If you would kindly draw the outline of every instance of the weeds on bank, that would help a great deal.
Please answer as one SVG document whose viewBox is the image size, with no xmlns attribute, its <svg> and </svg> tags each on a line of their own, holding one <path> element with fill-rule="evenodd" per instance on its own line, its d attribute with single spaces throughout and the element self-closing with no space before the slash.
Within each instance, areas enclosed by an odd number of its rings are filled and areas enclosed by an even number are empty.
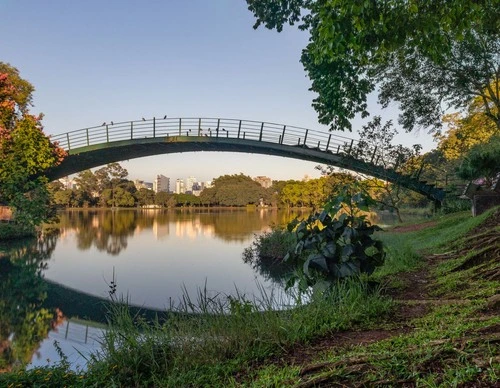
<svg viewBox="0 0 500 388">
<path fill-rule="evenodd" d="M 346 329 L 355 325 L 366 325 L 389 310 L 391 303 L 380 298 L 377 292 L 368 290 L 367 284 L 352 281 L 339 283 L 327 298 L 312 299 L 310 303 L 280 311 L 274 310 L 276 302 L 274 296 L 263 293 L 261 300 L 250 302 L 239 296 L 224 300 L 210 297 L 202 291 L 198 294 L 196 304 L 187 295 L 177 310 L 165 324 L 154 323 L 150 325 L 139 317 L 130 316 L 126 310 L 119 308 L 113 312 L 114 321 L 104 338 L 102 353 L 94 357 L 89 364 L 88 378 L 111 381 L 124 385 L 158 385 L 165 386 L 219 384 L 229 384 L 237 373 L 246 370 L 255 362 L 280 353 L 282 349 L 294 343 L 303 342 L 332 331 Z"/>
<path fill-rule="evenodd" d="M 238 373 L 249 374 L 255 363 L 280 354 L 285 349 L 296 343 L 305 343 L 314 338 L 331 332 L 370 325 L 390 310 L 391 302 L 380 297 L 377 291 L 369 288 L 366 282 L 350 280 L 337 283 L 327 298 L 311 298 L 308 303 L 281 310 L 275 310 L 276 304 L 284 302 L 276 295 L 262 290 L 260 299 L 251 301 L 238 294 L 232 297 L 213 297 L 203 288 L 193 300 L 187 293 L 166 322 L 149 322 L 139 315 L 131 315 L 125 304 L 111 305 L 109 327 L 102 339 L 102 351 L 91 356 L 88 362 L 87 371 L 73 372 L 63 363 L 53 368 L 40 368 L 18 373 L 0 374 L 0 385 L 43 386 L 198 386 L 205 385 L 216 386 L 236 384 Z M 279 379 L 284 374 L 276 373 L 272 380 Z"/>
</svg>

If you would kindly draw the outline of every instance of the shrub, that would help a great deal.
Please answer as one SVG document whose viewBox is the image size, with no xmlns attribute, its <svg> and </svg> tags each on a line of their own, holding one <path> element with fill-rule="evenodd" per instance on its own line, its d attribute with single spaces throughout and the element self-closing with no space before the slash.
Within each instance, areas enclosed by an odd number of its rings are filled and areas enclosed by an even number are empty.
<svg viewBox="0 0 500 388">
<path fill-rule="evenodd" d="M 382 229 L 375 225 L 371 225 L 362 211 L 367 212 L 373 201 L 361 188 L 357 182 L 344 186 L 339 196 L 329 198 L 322 212 L 316 213 L 301 221 L 295 220 L 289 224 L 288 229 L 295 232 L 297 240 L 295 251 L 284 258 L 288 260 L 294 256 L 302 266 L 290 280 L 287 286 L 292 287 L 298 280 L 300 290 L 304 290 L 312 286 L 315 289 L 324 290 L 331 287 L 339 279 L 360 275 L 362 273 L 370 274 L 379 266 L 383 264 L 385 256 L 382 242 L 371 238 L 375 231 Z"/>
<path fill-rule="evenodd" d="M 293 271 L 293 267 L 291 262 L 282 261 L 289 251 L 292 250 L 296 243 L 295 235 L 282 227 L 274 226 L 271 231 L 256 236 L 251 246 L 246 248 L 243 253 L 243 259 L 245 263 L 249 264 L 264 277 L 278 282 Z"/>
</svg>

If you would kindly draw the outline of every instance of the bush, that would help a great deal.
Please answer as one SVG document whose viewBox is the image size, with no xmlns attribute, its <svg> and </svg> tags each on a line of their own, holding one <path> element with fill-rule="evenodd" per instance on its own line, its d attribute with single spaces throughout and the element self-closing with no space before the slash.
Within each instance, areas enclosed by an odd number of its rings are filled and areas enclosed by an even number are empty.
<svg viewBox="0 0 500 388">
<path fill-rule="evenodd" d="M 5 223 L 1 222 L 0 225 L 0 240 L 6 240 L 23 238 L 36 236 L 36 230 L 32 227 L 27 226 L 15 223 Z"/>
<path fill-rule="evenodd" d="M 293 271 L 293 267 L 291 262 L 282 261 L 289 251 L 293 249 L 296 244 L 296 239 L 294 234 L 282 227 L 274 226 L 271 231 L 256 236 L 254 241 L 251 246 L 246 248 L 243 253 L 243 259 L 245 263 L 249 264 L 264 277 L 278 282 Z"/>
<path fill-rule="evenodd" d="M 382 242 L 371 238 L 375 231 L 382 229 L 375 225 L 371 225 L 362 211 L 367 212 L 374 202 L 361 188 L 358 182 L 343 187 L 340 195 L 327 201 L 322 212 L 313 214 L 306 220 L 301 221 L 295 220 L 288 227 L 290 231 L 294 230 L 298 241 L 293 254 L 287 255 L 286 260 L 294 255 L 302 266 L 288 284 L 289 288 L 298 281 L 300 290 L 305 290 L 310 287 L 322 291 L 332 286 L 339 279 L 360 275 L 362 273 L 371 274 L 377 266 L 381 266 L 384 262 L 385 254 Z"/>
<path fill-rule="evenodd" d="M 468 199 L 461 199 L 457 197 L 453 197 L 448 199 L 448 198 L 444 201 L 440 211 L 443 214 L 447 214 L 464 211 L 471 210 L 471 201 Z"/>
</svg>

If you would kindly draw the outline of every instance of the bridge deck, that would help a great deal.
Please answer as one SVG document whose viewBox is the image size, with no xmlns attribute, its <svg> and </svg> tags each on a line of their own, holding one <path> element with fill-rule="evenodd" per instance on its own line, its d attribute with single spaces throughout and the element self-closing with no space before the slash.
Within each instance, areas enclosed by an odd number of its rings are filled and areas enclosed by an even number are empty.
<svg viewBox="0 0 500 388">
<path fill-rule="evenodd" d="M 431 199 L 441 201 L 445 194 L 443 190 L 418 180 L 421 170 L 410 176 L 397 173 L 397 162 L 387 161 L 376 148 L 360 144 L 357 140 L 327 132 L 280 124 L 234 119 L 210 118 L 154 118 L 134 121 L 104 124 L 100 126 L 86 128 L 51 137 L 70 154 L 61 165 L 47 173 L 51 179 L 55 179 L 90 168 L 112 162 L 159 154 L 195 151 L 226 151 L 267 154 L 318 162 L 356 171 L 398 184 L 420 193 Z"/>
</svg>

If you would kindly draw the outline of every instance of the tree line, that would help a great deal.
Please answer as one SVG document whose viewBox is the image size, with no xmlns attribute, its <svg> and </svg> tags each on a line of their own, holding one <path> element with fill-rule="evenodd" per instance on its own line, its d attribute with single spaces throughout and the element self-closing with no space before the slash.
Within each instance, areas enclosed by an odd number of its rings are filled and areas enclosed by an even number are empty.
<svg viewBox="0 0 500 388">
<path fill-rule="evenodd" d="M 265 188 L 249 176 L 243 174 L 223 175 L 213 180 L 212 187 L 204 189 L 199 196 L 161 192 L 156 193 L 149 189 L 143 188 L 137 189 L 132 181 L 127 179 L 128 173 L 119 163 L 111 163 L 95 171 L 87 170 L 80 173 L 74 178 L 75 188 L 68 189 L 59 181 L 53 182 L 49 185 L 54 204 L 60 207 L 73 208 L 102 207 L 106 208 L 117 207 L 141 207 L 156 206 L 169 208 L 191 206 L 202 206 L 243 207 L 248 205 L 278 207 L 282 208 L 303 207 L 319 209 L 329 196 L 336 195 L 342 186 L 360 180 L 371 194 L 380 199 L 380 203 L 387 202 L 382 182 L 376 179 L 361 179 L 351 174 L 342 172 L 330 172 L 319 178 L 306 180 L 275 180 L 270 187 Z M 406 203 L 415 202 L 415 197 L 408 193 Z"/>
</svg>

